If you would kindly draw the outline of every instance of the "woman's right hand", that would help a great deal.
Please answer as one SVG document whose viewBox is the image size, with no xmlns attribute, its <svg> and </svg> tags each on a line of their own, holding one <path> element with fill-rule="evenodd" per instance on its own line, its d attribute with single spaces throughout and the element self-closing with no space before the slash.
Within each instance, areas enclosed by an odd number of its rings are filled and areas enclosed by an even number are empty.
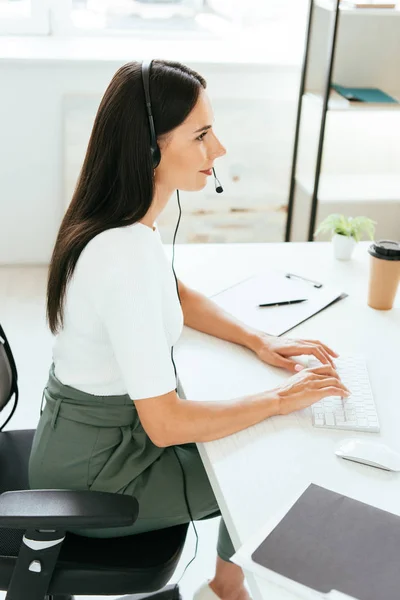
<svg viewBox="0 0 400 600">
<path fill-rule="evenodd" d="M 304 368 L 275 389 L 279 400 L 279 414 L 284 415 L 307 407 L 327 396 L 336 396 L 347 397 L 351 394 L 346 386 L 342 383 L 336 370 L 331 365 L 322 365 L 314 368 Z"/>
</svg>

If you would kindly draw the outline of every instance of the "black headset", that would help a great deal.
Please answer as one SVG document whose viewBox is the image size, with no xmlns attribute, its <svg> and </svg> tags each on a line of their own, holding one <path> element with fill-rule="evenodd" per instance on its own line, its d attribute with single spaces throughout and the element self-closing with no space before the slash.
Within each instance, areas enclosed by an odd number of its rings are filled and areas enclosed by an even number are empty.
<svg viewBox="0 0 400 600">
<path fill-rule="evenodd" d="M 152 113 L 151 101 L 150 96 L 150 72 L 152 60 L 148 60 L 142 62 L 142 76 L 146 107 L 149 122 L 150 134 L 150 140 L 151 152 L 153 168 L 155 169 L 159 164 L 161 160 L 161 154 L 160 149 L 158 145 L 155 130 L 154 121 Z"/>
</svg>

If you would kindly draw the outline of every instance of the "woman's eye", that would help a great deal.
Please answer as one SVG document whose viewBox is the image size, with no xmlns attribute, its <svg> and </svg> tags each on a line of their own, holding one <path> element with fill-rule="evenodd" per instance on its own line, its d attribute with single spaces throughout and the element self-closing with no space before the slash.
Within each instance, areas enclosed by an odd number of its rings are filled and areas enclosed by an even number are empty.
<svg viewBox="0 0 400 600">
<path fill-rule="evenodd" d="M 206 131 L 204 132 L 196 138 L 196 140 L 201 141 L 202 141 L 205 136 L 206 136 L 208 132 Z"/>
</svg>

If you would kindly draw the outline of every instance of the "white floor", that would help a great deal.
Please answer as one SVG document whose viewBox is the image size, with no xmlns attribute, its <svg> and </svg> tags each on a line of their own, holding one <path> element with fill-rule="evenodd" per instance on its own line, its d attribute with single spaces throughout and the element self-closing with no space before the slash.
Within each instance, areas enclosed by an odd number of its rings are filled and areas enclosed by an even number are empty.
<svg viewBox="0 0 400 600">
<path fill-rule="evenodd" d="M 45 295 L 47 267 L 0 267 L 0 321 L 10 342 L 17 364 L 19 379 L 20 401 L 16 412 L 6 429 L 24 429 L 35 428 L 38 420 L 42 391 L 46 381 L 51 358 L 52 337 L 47 328 L 45 320 Z M 197 559 L 189 567 L 180 584 L 181 592 L 184 600 L 191 600 L 194 590 L 205 580 L 213 576 L 216 552 L 215 551 L 219 518 L 196 524 L 199 540 Z M 177 569 L 170 583 L 175 583 L 183 572 L 186 565 L 194 555 L 195 543 L 195 536 L 191 526 L 188 535 L 187 542 Z M 0 592 L 0 600 L 5 597 L 5 593 Z M 96 598 L 82 596 L 78 598 Z M 3 414 L 0 421 L 4 423 Z"/>
</svg>

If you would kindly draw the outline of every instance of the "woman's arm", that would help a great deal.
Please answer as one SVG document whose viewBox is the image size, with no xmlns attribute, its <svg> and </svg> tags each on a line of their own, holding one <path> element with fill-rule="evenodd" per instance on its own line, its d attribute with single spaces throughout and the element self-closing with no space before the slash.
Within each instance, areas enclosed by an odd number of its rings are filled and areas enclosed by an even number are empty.
<svg viewBox="0 0 400 600">
<path fill-rule="evenodd" d="M 188 287 L 178 280 L 178 285 L 185 325 L 191 328 L 224 340 L 241 345 L 254 351 L 262 344 L 261 336 L 259 331 L 247 325 L 220 307 L 212 300 L 201 293 Z"/>
<path fill-rule="evenodd" d="M 135 401 L 135 405 L 141 422 L 145 430 L 155 445 L 163 447 L 194 442 L 205 442 L 215 440 L 235 433 L 259 422 L 271 416 L 279 414 L 279 402 L 278 395 L 273 391 L 243 397 L 225 401 L 192 401 L 180 398 L 174 390 L 164 395 Z"/>
<path fill-rule="evenodd" d="M 152 441 L 158 446 L 163 447 L 194 442 L 198 443 L 215 440 L 235 433 L 275 415 L 284 415 L 305 408 L 327 396 L 336 396 L 347 397 L 350 393 L 340 380 L 337 372 L 329 365 L 322 365 L 318 367 L 304 369 L 274 389 L 256 394 L 225 401 L 192 401 L 179 398 L 175 391 L 156 397 L 136 400 L 135 403 L 142 425 Z"/>
</svg>

